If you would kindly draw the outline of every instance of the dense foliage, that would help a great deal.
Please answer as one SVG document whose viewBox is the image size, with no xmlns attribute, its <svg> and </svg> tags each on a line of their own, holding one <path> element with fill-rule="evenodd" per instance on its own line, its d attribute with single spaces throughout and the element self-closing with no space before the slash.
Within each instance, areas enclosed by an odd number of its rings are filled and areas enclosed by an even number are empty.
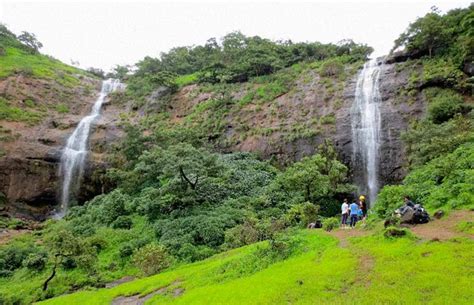
<svg viewBox="0 0 474 305">
<path fill-rule="evenodd" d="M 472 27 L 474 20 L 474 8 L 472 4 L 469 8 L 453 10 L 442 16 L 436 8 L 425 16 L 417 19 L 395 43 L 395 48 L 403 46 L 407 51 L 422 57 L 417 61 L 423 68 L 421 76 L 411 78 L 412 85 L 420 90 L 427 103 L 427 115 L 421 120 L 414 122 L 402 136 L 407 148 L 408 168 L 412 170 L 406 177 L 401 185 L 385 186 L 379 195 L 376 205 L 377 213 L 381 216 L 389 216 L 396 207 L 401 206 L 401 198 L 406 195 L 411 196 L 415 202 L 423 204 L 432 211 L 441 208 L 448 210 L 459 208 L 472 208 L 474 204 L 474 153 L 474 113 L 472 105 L 472 82 L 463 70 L 466 63 L 472 62 L 474 37 Z"/>
<path fill-rule="evenodd" d="M 126 98 L 147 100 L 151 95 L 168 96 L 181 86 L 195 82 L 203 82 L 201 90 L 212 91 L 213 97 L 196 105 L 183 124 L 167 125 L 162 105 L 149 103 L 143 108 L 146 115 L 141 119 L 124 120 L 125 138 L 114 150 L 110 161 L 112 166 L 103 178 L 112 189 L 82 205 L 71 208 L 65 220 L 47 222 L 43 229 L 0 248 L 0 288 L 0 303 L 29 303 L 86 287 L 103 287 L 105 283 L 129 275 L 151 275 L 185 263 L 198 261 L 220 252 L 254 243 L 261 243 L 221 255 L 208 261 L 179 268 L 150 279 L 164 285 L 188 277 L 187 268 L 197 268 L 200 282 L 189 284 L 192 298 L 192 288 L 238 279 L 249 280 L 250 290 L 258 286 L 249 276 L 267 268 L 269 273 L 278 270 L 277 276 L 264 277 L 268 282 L 291 276 L 290 295 L 308 295 L 294 287 L 294 283 L 308 291 L 301 278 L 340 280 L 341 287 L 347 284 L 347 273 L 366 253 L 356 246 L 352 249 L 361 256 L 336 246 L 336 241 L 327 236 L 299 233 L 289 237 L 279 234 L 291 227 L 302 227 L 324 217 L 323 224 L 328 231 L 337 227 L 340 200 L 354 189 L 347 181 L 347 168 L 337 160 L 335 151 L 330 142 L 324 143 L 315 154 L 281 168 L 250 153 L 218 153 L 211 144 L 225 131 L 225 115 L 254 101 L 260 105 L 290 91 L 296 78 L 308 66 L 330 85 L 346 78 L 348 65 L 358 65 L 373 49 L 347 40 L 337 44 L 276 42 L 235 32 L 226 35 L 220 42 L 212 38 L 203 46 L 175 48 L 157 58 L 147 57 L 138 63 L 132 75 L 128 67 L 117 66 L 112 74 L 128 83 Z M 474 207 L 474 179 L 473 113 L 468 93 L 471 86 L 461 66 L 472 56 L 471 8 L 465 10 L 455 10 L 442 17 L 436 10 L 417 20 L 397 41 L 396 45 L 422 57 L 423 71 L 410 81 L 411 90 L 420 90 L 427 102 L 427 114 L 424 119 L 414 123 L 404 135 L 411 172 L 401 185 L 383 187 L 375 206 L 378 216 L 385 217 L 400 203 L 404 194 L 432 209 Z M 405 256 L 413 254 L 413 248 L 430 249 L 435 246 L 452 256 L 444 246 L 411 243 L 409 239 L 386 242 L 371 236 L 367 241 L 356 241 L 383 261 L 379 268 L 386 268 L 377 283 L 385 283 L 382 278 L 388 273 L 401 279 L 407 275 L 393 263 L 394 256 L 385 247 L 397 253 L 397 264 L 409 264 Z M 21 46 L 0 45 L 0 62 L 4 51 L 9 55 L 36 52 L 40 45 L 33 36 L 23 35 Z M 233 98 L 232 85 L 251 80 L 241 99 Z M 21 113 L 0 99 L 4 115 L 21 117 Z M 336 123 L 333 113 L 317 119 L 317 124 L 330 125 Z M 272 265 L 290 257 L 288 270 L 271 269 Z M 466 274 L 462 264 L 451 266 L 451 270 L 460 276 Z M 4 41 L 20 42 L 13 34 L 3 31 Z M 391 289 L 377 287 L 367 293 L 374 295 Z M 319 296 L 328 292 L 326 288 L 312 285 Z M 432 287 L 421 280 L 415 283 L 417 289 Z M 356 297 L 368 287 L 355 285 Z M 118 290 L 100 291 L 108 298 Z M 391 236 L 407 231 L 390 228 Z M 96 76 L 104 77 L 103 71 L 90 69 Z M 442 300 L 453 300 L 453 295 L 445 293 Z M 468 285 L 460 285 L 462 294 L 466 295 Z M 387 301 L 389 297 L 377 295 L 377 301 Z M 124 294 L 144 291 L 135 287 Z M 298 132 L 314 136 L 312 129 Z M 315 255 L 318 273 L 314 276 Z M 463 252 L 465 244 L 456 244 Z M 124 97 L 117 93 L 117 101 Z"/>
<path fill-rule="evenodd" d="M 313 222 L 323 215 L 334 215 L 338 211 L 337 200 L 353 189 L 346 181 L 347 168 L 335 159 L 335 152 L 329 142 L 319 148 L 320 153 L 295 163 L 283 171 L 249 153 L 220 154 L 210 151 L 190 130 L 168 129 L 158 124 L 153 134 L 144 134 L 141 129 L 148 123 L 127 127 L 128 135 L 117 149 L 113 161 L 116 166 L 108 171 L 106 179 L 117 187 L 107 194 L 100 195 L 84 205 L 71 208 L 65 220 L 50 223 L 39 234 L 43 242 L 39 245 L 30 240 L 19 245 L 12 245 L 4 250 L 7 261 L 0 261 L 1 273 L 7 279 L 12 276 L 33 276 L 38 289 L 33 298 L 40 299 L 66 291 L 70 285 L 96 286 L 124 274 L 151 275 L 177 263 L 201 260 L 221 251 L 269 239 L 278 247 L 277 234 L 288 227 L 295 226 L 305 227 L 309 222 Z"/>
<path fill-rule="evenodd" d="M 418 56 L 427 55 L 430 57 L 444 55 L 453 57 L 458 64 L 473 61 L 474 39 L 473 27 L 474 23 L 474 5 L 471 4 L 470 8 L 450 10 L 446 15 L 441 15 L 440 11 L 434 6 L 431 12 L 411 23 L 407 30 L 399 36 L 395 43 L 394 49 L 404 47 L 409 52 Z"/>
<path fill-rule="evenodd" d="M 339 56 L 348 56 L 352 62 L 365 60 L 374 49 L 364 44 L 358 44 L 350 40 L 344 40 L 337 44 L 323 44 L 318 42 L 306 43 L 294 43 L 290 41 L 273 41 L 257 36 L 249 37 L 239 32 L 232 32 L 223 37 L 220 42 L 214 38 L 209 39 L 204 45 L 172 48 L 168 53 L 161 53 L 159 58 L 146 57 L 136 64 L 136 71 L 127 79 L 130 84 L 129 89 L 132 95 L 137 96 L 149 94 L 152 90 L 164 86 L 174 88 L 179 84 L 185 84 L 195 81 L 210 83 L 231 83 L 248 81 L 251 77 L 267 75 L 300 62 L 319 61 Z M 330 67 L 328 65 L 327 73 L 336 73 L 340 70 L 341 64 L 335 63 Z"/>
</svg>

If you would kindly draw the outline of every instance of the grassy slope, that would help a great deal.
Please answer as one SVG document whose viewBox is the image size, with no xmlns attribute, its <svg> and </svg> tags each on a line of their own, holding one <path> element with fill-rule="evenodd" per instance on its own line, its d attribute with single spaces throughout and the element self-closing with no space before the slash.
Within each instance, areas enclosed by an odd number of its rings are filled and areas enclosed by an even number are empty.
<svg viewBox="0 0 474 305">
<path fill-rule="evenodd" d="M 223 253 L 201 262 L 188 265 L 150 277 L 137 280 L 109 289 L 102 289 L 95 291 L 83 291 L 49 300 L 41 304 L 109 304 L 116 297 L 122 295 L 148 294 L 162 287 L 167 287 L 167 293 L 155 295 L 145 304 L 418 304 L 422 303 L 439 304 L 469 304 L 474 296 L 474 292 L 470 289 L 474 264 L 473 240 L 459 239 L 443 242 L 426 242 L 411 238 L 387 239 L 377 234 L 372 236 L 352 238 L 350 242 L 338 244 L 337 239 L 319 231 L 300 231 L 295 235 L 304 241 L 300 250 L 287 259 L 259 270 L 260 258 L 254 255 L 257 248 L 266 246 L 260 243 Z M 177 297 L 173 296 L 173 290 L 177 287 L 184 288 L 184 293 Z"/>
<path fill-rule="evenodd" d="M 125 241 L 132 240 L 137 240 L 153 234 L 152 229 L 147 226 L 143 219 L 136 219 L 133 230 L 114 230 L 111 228 L 101 228 L 97 233 L 97 237 L 106 242 L 103 249 L 97 257 L 96 274 L 95 276 L 101 278 L 105 282 L 109 282 L 127 275 L 136 275 L 139 270 L 126 261 L 120 259 L 118 252 L 119 245 Z M 0 304 L 2 304 L 2 296 L 11 303 L 18 302 L 22 304 L 29 304 L 36 300 L 44 297 L 41 288 L 45 280 L 51 274 L 52 266 L 48 265 L 42 272 L 31 271 L 23 267 L 11 277 L 0 277 Z M 80 287 L 90 285 L 90 276 L 83 270 L 78 268 L 70 270 L 60 270 L 57 274 L 55 279 L 48 289 L 50 296 L 66 293 L 70 290 L 73 285 Z M 45 232 L 37 232 L 34 234 L 24 234 L 13 239 L 9 244 L 14 244 L 21 248 L 28 248 L 29 245 L 36 243 L 41 243 L 41 235 Z M 62 224 L 59 222 L 51 225 L 61 226 Z"/>
<path fill-rule="evenodd" d="M 71 89 L 81 84 L 80 77 L 85 76 L 92 77 L 87 72 L 65 64 L 53 58 L 40 54 L 32 54 L 17 47 L 9 46 L 4 49 L 4 54 L 0 56 L 0 81 L 6 78 L 16 74 L 29 78 L 40 79 L 56 83 L 67 89 Z M 31 99 L 26 100 L 25 105 L 18 105 L 9 100 L 8 96 L 0 96 L 0 120 L 23 122 L 34 125 L 40 122 L 46 117 L 47 113 L 40 107 L 35 105 Z M 56 111 L 63 113 L 68 111 L 67 106 L 63 105 L 57 105 Z"/>
<path fill-rule="evenodd" d="M 50 57 L 40 54 L 32 54 L 20 49 L 12 47 L 7 47 L 5 50 L 5 55 L 0 56 L 0 78 L 5 78 L 15 73 L 23 73 L 34 77 L 46 79 L 54 79 L 66 86 L 73 86 L 79 84 L 79 80 L 77 79 L 77 75 L 85 75 L 86 72 L 63 63 Z"/>
</svg>

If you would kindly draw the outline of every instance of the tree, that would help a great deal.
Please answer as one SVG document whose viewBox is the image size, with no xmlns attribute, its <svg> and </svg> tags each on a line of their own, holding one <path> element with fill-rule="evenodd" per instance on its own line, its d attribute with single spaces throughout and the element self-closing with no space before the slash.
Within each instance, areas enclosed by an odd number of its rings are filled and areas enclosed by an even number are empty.
<svg viewBox="0 0 474 305">
<path fill-rule="evenodd" d="M 87 73 L 88 72 L 102 79 L 105 78 L 105 74 L 103 70 L 99 68 L 98 68 L 91 67 L 87 69 Z"/>
<path fill-rule="evenodd" d="M 110 76 L 117 79 L 122 80 L 122 81 L 126 79 L 127 76 L 130 71 L 130 67 L 127 65 L 116 65 L 113 69 L 113 71 Z"/>
<path fill-rule="evenodd" d="M 400 36 L 395 42 L 394 49 L 405 46 L 408 51 L 424 54 L 428 53 L 431 58 L 433 54 L 446 46 L 448 46 L 451 40 L 451 37 L 449 29 L 446 24 L 444 19 L 440 16 L 440 12 L 436 7 L 432 7 L 432 11 L 421 18 L 418 18 L 415 22 L 410 24 L 407 30 L 403 33 Z"/>
<path fill-rule="evenodd" d="M 54 278 L 57 273 L 57 269 L 59 265 L 68 261 L 72 260 L 80 266 L 89 270 L 95 260 L 96 251 L 81 240 L 73 235 L 70 231 L 64 229 L 59 231 L 54 231 L 45 239 L 45 243 L 50 252 L 53 262 L 53 267 L 51 275 L 47 278 L 43 284 L 43 291 L 47 290 L 49 282 Z"/>
<path fill-rule="evenodd" d="M 320 147 L 321 154 L 317 154 L 310 157 L 306 157 L 290 166 L 286 171 L 281 174 L 278 178 L 279 183 L 290 193 L 301 194 L 305 201 L 316 203 L 320 200 L 325 199 L 339 193 L 343 193 L 351 191 L 354 188 L 346 182 L 347 167 L 341 163 L 336 158 L 336 153 L 334 149 L 328 142 Z"/>
<path fill-rule="evenodd" d="M 18 40 L 31 49 L 35 52 L 38 52 L 41 47 L 42 49 L 43 45 L 40 41 L 37 40 L 35 34 L 24 31 L 23 31 L 21 35 L 18 36 Z"/>
</svg>

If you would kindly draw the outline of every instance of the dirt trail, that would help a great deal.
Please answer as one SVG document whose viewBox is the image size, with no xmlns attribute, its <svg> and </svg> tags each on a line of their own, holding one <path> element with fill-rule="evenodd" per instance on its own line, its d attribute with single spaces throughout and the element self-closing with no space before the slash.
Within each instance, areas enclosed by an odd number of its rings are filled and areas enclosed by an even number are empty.
<svg viewBox="0 0 474 305">
<path fill-rule="evenodd" d="M 120 296 L 114 299 L 111 304 L 114 305 L 143 305 L 146 301 L 159 294 L 163 294 L 171 295 L 174 297 L 178 297 L 184 293 L 184 288 L 180 287 L 181 281 L 176 281 L 171 284 L 167 286 L 158 289 L 142 297 L 140 294 L 129 296 Z"/>
<path fill-rule="evenodd" d="M 359 229 L 353 229 L 347 228 L 349 229 L 339 229 L 328 232 L 326 233 L 331 236 L 336 237 L 340 242 L 339 246 L 343 248 L 347 248 L 348 246 L 348 240 L 346 239 L 353 237 L 357 237 L 366 236 L 370 234 L 372 232 L 368 231 Z"/>
<path fill-rule="evenodd" d="M 462 221 L 474 221 L 474 211 L 452 211 L 449 215 L 439 219 L 434 219 L 426 224 L 407 226 L 416 236 L 424 240 L 438 240 L 442 241 L 457 237 L 466 237 L 474 239 L 474 235 L 457 231 L 456 226 Z M 338 229 L 327 233 L 327 234 L 336 238 L 339 240 L 339 247 L 348 249 L 354 253 L 358 257 L 357 274 L 355 281 L 356 285 L 362 285 L 367 288 L 371 285 L 370 274 L 374 267 L 376 262 L 375 258 L 366 251 L 358 247 L 351 247 L 350 243 L 348 239 L 352 237 L 358 237 L 367 236 L 373 233 L 372 231 L 359 229 Z M 347 293 L 346 289 L 344 289 L 340 292 Z"/>
<path fill-rule="evenodd" d="M 451 239 L 457 237 L 466 237 L 474 239 L 474 235 L 462 232 L 456 231 L 456 226 L 462 221 L 467 221 L 474 222 L 474 211 L 460 210 L 462 211 L 452 211 L 449 215 L 444 217 L 440 219 L 433 219 L 429 223 L 425 224 L 413 225 L 408 226 L 415 235 L 423 239 L 432 240 L 446 240 Z"/>
</svg>

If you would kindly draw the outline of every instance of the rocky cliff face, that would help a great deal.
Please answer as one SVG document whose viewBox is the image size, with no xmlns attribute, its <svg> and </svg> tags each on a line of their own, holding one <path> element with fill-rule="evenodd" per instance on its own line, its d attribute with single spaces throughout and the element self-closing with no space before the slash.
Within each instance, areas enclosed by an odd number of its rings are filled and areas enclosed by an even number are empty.
<svg viewBox="0 0 474 305">
<path fill-rule="evenodd" d="M 209 138 L 212 142 L 214 137 L 219 137 L 218 149 L 224 151 L 249 151 L 259 153 L 263 158 L 272 159 L 284 164 L 315 153 L 319 145 L 327 138 L 332 139 L 342 161 L 352 169 L 352 139 L 350 111 L 354 100 L 355 86 L 360 66 L 352 66 L 346 69 L 346 77 L 335 79 L 320 76 L 315 70 L 308 70 L 298 77 L 290 91 L 264 103 L 251 103 L 241 106 L 233 106 L 223 117 L 224 129 L 221 135 L 210 134 Z M 59 113 L 51 109 L 40 123 L 32 125 L 22 122 L 1 121 L 3 130 L 10 130 L 13 135 L 9 140 L 0 142 L 5 153 L 0 159 L 0 192 L 6 196 L 7 202 L 0 208 L 9 213 L 43 218 L 55 207 L 59 185 L 57 176 L 61 150 L 68 137 L 82 117 L 89 112 L 100 88 L 100 80 L 82 78 L 81 83 L 73 88 L 66 88 L 54 82 L 30 79 L 19 76 L 14 76 L 0 81 L 0 95 L 19 105 L 27 99 L 33 99 L 37 105 L 66 103 L 69 108 L 69 113 Z M 411 71 L 417 67 L 400 68 L 394 61 L 383 64 L 380 81 L 382 126 L 381 160 L 379 172 L 381 184 L 399 182 L 404 176 L 404 148 L 399 136 L 408 126 L 411 120 L 419 118 L 424 114 L 425 105 L 423 96 L 417 91 L 408 96 L 401 94 L 408 85 Z M 123 104 L 108 101 L 103 107 L 102 115 L 91 135 L 91 149 L 90 160 L 79 195 L 78 201 L 83 202 L 103 191 L 103 185 L 94 173 L 106 167 L 106 148 L 123 136 L 119 123 L 119 113 L 128 111 Z M 169 113 L 170 124 L 183 124 L 188 127 L 194 124 L 202 124 L 204 117 L 211 114 L 202 113 L 200 117 L 195 114 L 196 107 L 213 99 L 216 93 L 203 91 L 198 85 L 189 85 L 170 97 L 167 103 L 161 104 L 161 93 L 151 96 L 145 109 L 138 109 L 137 114 L 165 111 Z M 252 85 L 244 84 L 232 92 L 233 100 L 240 100 L 252 89 Z"/>
<path fill-rule="evenodd" d="M 42 118 L 39 122 L 30 122 L 1 120 L 2 131 L 8 137 L 3 137 L 0 143 L 3 155 L 0 159 L 0 191 L 6 198 L 0 208 L 3 213 L 42 219 L 56 206 L 59 185 L 58 180 L 58 173 L 61 151 L 68 137 L 82 117 L 90 111 L 100 88 L 100 80 L 85 77 L 81 77 L 79 85 L 72 87 L 66 87 L 53 80 L 43 80 L 31 78 L 20 75 L 15 75 L 0 81 L 0 96 L 4 97 L 10 104 L 19 108 L 41 114 Z M 102 166 L 104 158 L 99 148 L 105 146 L 108 141 L 117 137 L 120 132 L 116 127 L 114 122 L 118 117 L 115 107 L 105 105 L 103 118 L 98 122 L 93 141 L 97 149 L 90 156 L 91 162 L 86 171 L 84 188 L 80 192 L 79 200 L 83 201 L 100 192 L 101 186 L 91 178 L 94 171 Z M 58 112 L 55 106 L 61 104 L 68 109 L 67 113 Z M 24 105 L 25 101 L 31 101 L 29 106 Z"/>
<path fill-rule="evenodd" d="M 223 136 L 222 151 L 247 151 L 256 152 L 265 158 L 277 160 L 284 164 L 315 153 L 319 145 L 327 138 L 332 139 L 342 161 L 352 170 L 353 155 L 351 121 L 351 108 L 354 101 L 357 76 L 362 67 L 354 67 L 346 71 L 347 75 L 343 80 L 321 77 L 315 70 L 304 73 L 296 80 L 294 88 L 270 102 L 260 106 L 251 104 L 241 108 L 231 108 L 225 118 L 226 127 Z M 400 134 L 407 129 L 410 123 L 424 115 L 425 105 L 423 95 L 417 90 L 412 91 L 409 95 L 405 94 L 409 85 L 409 79 L 414 70 L 419 69 L 415 62 L 411 67 L 409 62 L 402 65 L 393 61 L 383 63 L 380 78 L 382 129 L 381 157 L 379 172 L 379 180 L 382 185 L 400 182 L 406 174 L 403 142 L 400 139 Z M 168 109 L 171 114 L 171 121 L 177 123 L 183 122 L 191 117 L 196 106 L 213 98 L 212 93 L 201 93 L 195 84 L 183 89 L 174 96 Z M 240 99 L 248 92 L 245 90 L 234 92 L 234 99 Z"/>
</svg>

